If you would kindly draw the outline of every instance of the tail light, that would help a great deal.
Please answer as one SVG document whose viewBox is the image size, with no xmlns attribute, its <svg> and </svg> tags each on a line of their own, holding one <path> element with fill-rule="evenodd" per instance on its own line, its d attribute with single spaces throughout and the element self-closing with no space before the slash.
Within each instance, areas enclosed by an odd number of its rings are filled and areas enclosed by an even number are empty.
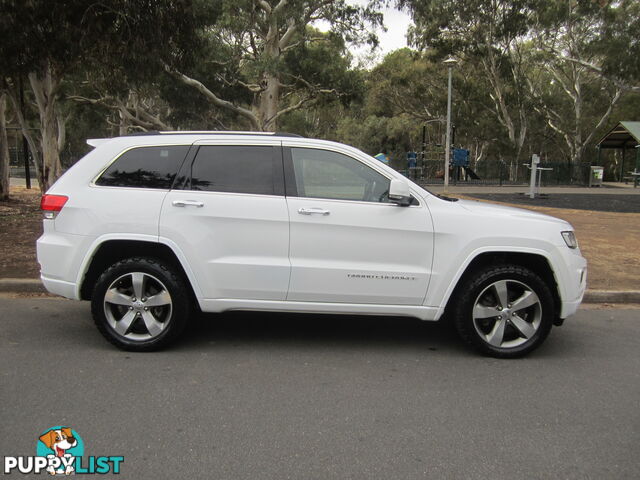
<svg viewBox="0 0 640 480">
<path fill-rule="evenodd" d="M 49 219 L 53 219 L 59 211 L 61 211 L 69 197 L 61 195 L 56 195 L 46 194 L 42 196 L 41 203 L 41 210 L 43 210 L 44 218 Z"/>
</svg>

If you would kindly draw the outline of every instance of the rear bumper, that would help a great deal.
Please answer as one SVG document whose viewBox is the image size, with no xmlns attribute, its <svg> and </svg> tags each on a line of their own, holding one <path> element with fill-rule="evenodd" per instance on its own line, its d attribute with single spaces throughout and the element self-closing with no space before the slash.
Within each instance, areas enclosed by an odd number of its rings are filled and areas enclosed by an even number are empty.
<svg viewBox="0 0 640 480">
<path fill-rule="evenodd" d="M 48 292 L 72 299 L 79 299 L 78 274 L 81 270 L 81 266 L 85 257 L 85 253 L 91 244 L 93 237 L 56 232 L 49 220 L 44 220 L 44 233 L 37 241 L 37 256 L 41 271 L 41 279 Z"/>
<path fill-rule="evenodd" d="M 77 288 L 76 283 L 69 282 L 61 280 L 49 278 L 41 274 L 41 280 L 44 286 L 48 292 L 68 298 L 76 300 L 79 300 L 77 293 Z"/>
</svg>

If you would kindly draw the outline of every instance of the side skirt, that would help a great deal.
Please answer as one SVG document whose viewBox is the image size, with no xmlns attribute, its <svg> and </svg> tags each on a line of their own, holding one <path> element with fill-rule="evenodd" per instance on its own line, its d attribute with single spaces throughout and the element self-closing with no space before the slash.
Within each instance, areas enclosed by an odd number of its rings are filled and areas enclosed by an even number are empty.
<svg viewBox="0 0 640 480">
<path fill-rule="evenodd" d="M 362 304 L 305 302 L 260 300 L 217 299 L 202 299 L 198 301 L 203 312 L 219 312 L 237 310 L 270 311 L 277 312 L 298 312 L 367 315 L 402 316 L 414 317 L 422 320 L 431 321 L 437 321 L 438 307 L 398 305 L 384 305 Z"/>
</svg>

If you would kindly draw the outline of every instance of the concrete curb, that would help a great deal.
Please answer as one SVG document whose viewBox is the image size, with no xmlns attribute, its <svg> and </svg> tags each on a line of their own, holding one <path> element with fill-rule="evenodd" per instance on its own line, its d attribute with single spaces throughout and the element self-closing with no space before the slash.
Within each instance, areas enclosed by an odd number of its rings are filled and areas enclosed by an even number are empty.
<svg viewBox="0 0 640 480">
<path fill-rule="evenodd" d="M 640 303 L 640 291 L 619 291 L 597 290 L 587 290 L 584 297 L 583 302 L 588 303 Z"/>
<path fill-rule="evenodd" d="M 584 303 L 636 303 L 640 304 L 640 291 L 622 291 L 600 290 L 587 290 L 583 300 Z M 39 279 L 1 278 L 0 279 L 0 292 L 5 293 L 48 293 Z"/>
<path fill-rule="evenodd" d="M 40 279 L 5 278 L 0 278 L 0 292 L 7 293 L 45 293 L 47 292 Z"/>
</svg>

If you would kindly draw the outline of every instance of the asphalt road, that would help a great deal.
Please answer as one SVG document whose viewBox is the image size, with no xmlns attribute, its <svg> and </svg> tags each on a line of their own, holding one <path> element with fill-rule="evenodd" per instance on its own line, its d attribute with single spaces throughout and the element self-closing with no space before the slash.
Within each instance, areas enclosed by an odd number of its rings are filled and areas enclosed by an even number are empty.
<svg viewBox="0 0 640 480">
<path fill-rule="evenodd" d="M 118 351 L 104 341 L 92 324 L 87 304 L 53 299 L 0 299 L 0 361 L 1 455 L 34 455 L 38 435 L 49 426 L 68 424 L 84 438 L 86 455 L 124 455 L 121 478 L 142 479 L 197 478 L 220 479 L 344 479 L 482 478 L 501 479 L 636 479 L 640 470 L 640 310 L 582 310 L 562 327 L 554 330 L 544 346 L 528 359 L 506 361 L 484 358 L 466 350 L 446 326 L 422 323 L 414 319 L 245 314 L 214 316 L 198 321 L 175 349 L 155 354 L 134 354 Z"/>
<path fill-rule="evenodd" d="M 519 204 L 526 206 L 540 206 L 545 207 L 611 212 L 630 213 L 640 213 L 640 195 L 631 193 L 627 195 L 617 194 L 565 193 L 551 193 L 531 199 L 526 195 L 522 193 L 474 193 L 468 195 L 477 198 L 492 201 L 496 201 Z"/>
</svg>

